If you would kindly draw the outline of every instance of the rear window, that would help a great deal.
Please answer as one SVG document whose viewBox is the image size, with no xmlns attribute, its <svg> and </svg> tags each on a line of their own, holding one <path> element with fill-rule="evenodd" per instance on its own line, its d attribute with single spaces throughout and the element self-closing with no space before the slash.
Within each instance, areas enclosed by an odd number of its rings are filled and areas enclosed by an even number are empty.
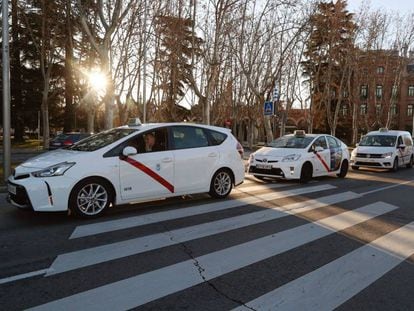
<svg viewBox="0 0 414 311">
<path fill-rule="evenodd" d="M 204 147 L 209 146 L 208 138 L 204 129 L 196 127 L 184 126 L 178 127 L 172 127 L 172 136 L 174 149 L 182 149 L 193 148 Z"/>
<path fill-rule="evenodd" d="M 208 133 L 210 137 L 211 145 L 215 145 L 213 146 L 219 145 L 223 143 L 227 137 L 227 135 L 221 132 L 216 131 L 212 130 L 206 130 Z"/>
</svg>

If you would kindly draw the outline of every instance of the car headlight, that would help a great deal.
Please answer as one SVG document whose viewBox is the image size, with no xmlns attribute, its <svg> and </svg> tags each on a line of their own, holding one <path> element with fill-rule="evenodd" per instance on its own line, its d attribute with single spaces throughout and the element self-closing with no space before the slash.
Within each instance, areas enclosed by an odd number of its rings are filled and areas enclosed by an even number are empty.
<svg viewBox="0 0 414 311">
<path fill-rule="evenodd" d="M 387 158 L 388 159 L 392 157 L 393 153 L 391 152 L 387 152 L 389 153 L 384 153 L 382 156 L 383 158 Z"/>
<path fill-rule="evenodd" d="M 254 159 L 254 154 L 251 154 L 249 158 L 249 162 L 250 164 L 254 162 L 255 158 Z"/>
<path fill-rule="evenodd" d="M 293 154 L 285 156 L 282 160 L 282 162 L 289 162 L 296 161 L 302 156 L 299 154 Z"/>
<path fill-rule="evenodd" d="M 75 162 L 64 162 L 49 167 L 39 171 L 34 172 L 31 174 L 35 177 L 48 177 L 59 176 L 63 175 L 66 171 L 74 165 L 75 165 Z"/>
<path fill-rule="evenodd" d="M 357 153 L 357 149 L 355 149 L 357 148 L 353 149 L 351 153 L 351 157 L 356 157 Z"/>
</svg>

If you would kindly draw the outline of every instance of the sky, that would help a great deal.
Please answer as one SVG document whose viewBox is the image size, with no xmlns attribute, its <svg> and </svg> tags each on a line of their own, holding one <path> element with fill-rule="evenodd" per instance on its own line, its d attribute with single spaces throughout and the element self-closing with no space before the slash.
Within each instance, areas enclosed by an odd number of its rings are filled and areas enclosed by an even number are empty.
<svg viewBox="0 0 414 311">
<path fill-rule="evenodd" d="M 370 0 L 372 1 L 368 1 L 373 9 L 385 9 L 388 11 L 396 11 L 400 13 L 405 13 L 409 12 L 414 13 L 414 1 L 412 0 Z M 353 11 L 357 11 L 361 4 L 362 3 L 367 1 L 364 0 L 348 0 L 348 10 L 352 12 Z"/>
</svg>

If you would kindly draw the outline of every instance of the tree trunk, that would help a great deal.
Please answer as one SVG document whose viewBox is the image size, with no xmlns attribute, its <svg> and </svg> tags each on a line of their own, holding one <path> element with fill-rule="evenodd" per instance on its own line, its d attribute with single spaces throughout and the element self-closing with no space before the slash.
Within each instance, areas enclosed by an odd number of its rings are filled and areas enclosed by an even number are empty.
<svg viewBox="0 0 414 311">
<path fill-rule="evenodd" d="M 93 133 L 94 131 L 94 125 L 95 113 L 95 109 L 92 107 L 91 106 L 88 110 L 87 119 L 87 132 L 89 133 Z"/>
<path fill-rule="evenodd" d="M 67 34 L 65 45 L 65 103 L 64 126 L 64 132 L 67 132 L 75 130 L 75 108 L 73 102 L 73 93 L 74 89 L 73 84 L 72 65 L 73 57 L 72 27 L 71 20 L 71 2 L 67 0 L 66 9 L 66 36 Z"/>
<path fill-rule="evenodd" d="M 45 83 L 43 92 L 42 97 L 41 111 L 42 115 L 43 133 L 43 146 L 44 150 L 47 150 L 49 146 L 50 129 L 49 128 L 49 121 L 48 100 L 49 86 L 49 82 L 48 79 Z"/>
<path fill-rule="evenodd" d="M 354 145 L 357 143 L 358 131 L 358 107 L 356 103 L 353 103 L 352 122 L 352 145 Z"/>
<path fill-rule="evenodd" d="M 14 141 L 23 141 L 24 131 L 24 113 L 25 109 L 23 105 L 22 96 L 22 81 L 20 53 L 20 40 L 19 36 L 18 13 L 18 7 L 17 0 L 12 0 L 12 47 L 11 70 L 11 98 L 12 102 L 11 104 L 13 112 L 12 114 L 12 118 L 14 130 Z"/>
<path fill-rule="evenodd" d="M 274 139 L 271 122 L 271 117 L 269 116 L 265 116 L 264 119 L 264 123 L 266 135 L 266 142 L 269 143 Z"/>
</svg>

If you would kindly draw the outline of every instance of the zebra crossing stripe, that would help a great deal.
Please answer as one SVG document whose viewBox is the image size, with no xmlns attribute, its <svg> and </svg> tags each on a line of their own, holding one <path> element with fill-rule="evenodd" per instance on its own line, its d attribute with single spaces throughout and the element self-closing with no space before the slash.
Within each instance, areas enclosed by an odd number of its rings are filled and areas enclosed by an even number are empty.
<svg viewBox="0 0 414 311">
<path fill-rule="evenodd" d="M 266 190 L 276 189 L 288 186 L 292 186 L 293 184 L 284 183 L 284 184 L 277 183 L 273 184 L 268 184 L 262 183 L 264 184 L 259 184 L 259 186 L 256 182 L 254 185 L 250 186 L 244 186 L 235 188 L 232 190 L 232 194 L 235 193 L 246 193 L 259 191 Z"/>
<path fill-rule="evenodd" d="M 238 311 L 255 309 L 260 310 L 307 310 L 311 311 L 328 310 L 333 310 L 357 294 L 408 258 L 414 254 L 414 222 L 412 222 L 357 249 L 348 254 L 337 259 L 316 270 L 249 302 L 244 306 L 234 309 Z"/>
<path fill-rule="evenodd" d="M 128 240 L 76 251 L 60 255 L 53 262 L 46 275 L 48 276 L 64 272 L 129 256 L 134 255 L 187 241 L 193 240 L 265 222 L 300 213 L 325 206 L 353 199 L 358 198 L 358 194 L 351 192 L 347 192 L 319 198 L 320 199 L 295 203 L 282 207 L 268 208 L 264 210 L 192 226 Z"/>
<path fill-rule="evenodd" d="M 360 208 L 281 232 L 199 257 L 112 283 L 44 304 L 33 308 L 33 310 L 122 310 L 134 308 L 149 302 L 185 289 L 258 262 L 329 235 L 333 233 L 353 226 L 396 209 L 398 207 L 382 202 L 378 202 Z"/>
<path fill-rule="evenodd" d="M 222 201 L 184 208 L 149 214 L 102 222 L 86 225 L 76 227 L 69 239 L 72 239 L 109 232 L 119 230 L 146 225 L 159 222 L 193 216 L 212 212 L 225 210 L 250 204 L 254 204 L 259 202 L 272 200 L 321 191 L 335 189 L 336 187 L 328 184 L 281 191 L 274 193 L 269 193 L 230 200 Z M 284 186 L 284 184 L 280 184 L 280 188 Z"/>
</svg>

